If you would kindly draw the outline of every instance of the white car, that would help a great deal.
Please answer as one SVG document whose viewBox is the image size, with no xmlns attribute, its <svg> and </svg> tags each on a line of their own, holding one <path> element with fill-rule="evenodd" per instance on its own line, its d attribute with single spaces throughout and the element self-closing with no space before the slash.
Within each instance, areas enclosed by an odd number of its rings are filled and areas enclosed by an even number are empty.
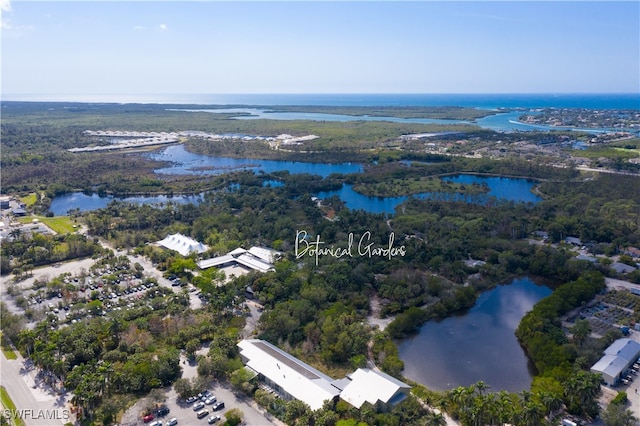
<svg viewBox="0 0 640 426">
<path fill-rule="evenodd" d="M 211 396 L 204 401 L 206 405 L 210 405 L 214 404 L 217 400 L 215 396 Z"/>
<path fill-rule="evenodd" d="M 167 426 L 175 426 L 179 423 L 178 422 L 177 418 L 172 418 L 168 421 Z"/>
<path fill-rule="evenodd" d="M 193 411 L 198 411 L 205 407 L 205 403 L 200 401 L 193 405 Z"/>
</svg>

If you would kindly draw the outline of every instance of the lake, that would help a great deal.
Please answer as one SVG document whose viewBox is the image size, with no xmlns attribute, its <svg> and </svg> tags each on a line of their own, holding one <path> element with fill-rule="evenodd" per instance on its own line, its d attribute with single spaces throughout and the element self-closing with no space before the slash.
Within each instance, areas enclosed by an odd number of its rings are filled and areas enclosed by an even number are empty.
<svg viewBox="0 0 640 426">
<path fill-rule="evenodd" d="M 510 284 L 499 286 L 480 295 L 476 303 L 466 314 L 447 318 L 439 322 L 429 321 L 422 326 L 418 334 L 401 342 L 399 346 L 399 354 L 405 365 L 403 376 L 436 390 L 449 390 L 459 386 L 468 386 L 481 380 L 489 385 L 492 391 L 508 390 L 515 393 L 529 388 L 532 382 L 533 368 L 516 338 L 515 331 L 522 317 L 541 299 L 551 294 L 552 290 L 548 287 L 536 284 L 526 277 L 513 280 Z"/>
<path fill-rule="evenodd" d="M 499 200 L 521 202 L 538 202 L 543 200 L 531 191 L 536 182 L 527 179 L 484 176 L 462 174 L 460 175 L 443 177 L 442 179 L 470 185 L 474 183 L 487 185 L 489 192 L 485 194 L 473 195 L 468 195 L 457 193 L 443 193 L 445 192 L 415 194 L 411 196 L 419 199 L 432 199 L 478 203 L 488 203 L 494 197 Z M 344 184 L 341 189 L 321 192 L 316 195 L 322 199 L 337 195 L 344 202 L 348 208 L 354 210 L 364 210 L 371 213 L 381 213 L 394 214 L 396 207 L 408 200 L 410 196 L 386 197 L 378 197 L 362 195 L 354 190 L 352 185 Z"/>
<path fill-rule="evenodd" d="M 292 174 L 301 173 L 315 174 L 324 178 L 334 173 L 344 174 L 359 173 L 363 171 L 362 165 L 355 163 L 316 163 L 219 157 L 196 154 L 186 151 L 182 145 L 168 146 L 157 153 L 149 154 L 151 158 L 172 163 L 168 166 L 154 171 L 159 174 L 181 175 L 180 174 L 212 175 L 225 173 L 236 170 L 250 170 L 256 172 L 262 171 L 266 173 L 287 170 Z M 460 183 L 471 184 L 475 183 L 487 185 L 489 193 L 471 196 L 453 193 L 424 193 L 411 195 L 416 198 L 485 203 L 492 197 L 502 200 L 521 202 L 537 202 L 542 199 L 530 191 L 536 182 L 526 179 L 463 175 L 449 176 L 442 178 Z M 200 197 L 172 197 L 160 196 L 117 198 L 111 196 L 101 197 L 96 194 L 71 193 L 55 197 L 50 208 L 54 215 L 66 215 L 68 211 L 77 208 L 83 211 L 87 211 L 105 207 L 110 202 L 115 199 L 133 203 L 164 203 L 171 201 L 180 203 L 199 202 Z M 396 207 L 407 200 L 410 196 L 388 197 L 372 197 L 357 193 L 350 184 L 345 184 L 338 190 L 315 193 L 320 198 L 327 198 L 336 195 L 345 202 L 348 208 L 355 210 L 364 210 L 371 213 L 381 213 L 394 214 Z M 282 184 L 276 181 L 267 181 L 265 185 L 276 187 Z"/>
<path fill-rule="evenodd" d="M 181 175 L 213 175 L 242 170 L 262 171 L 266 173 L 287 170 L 292 174 L 306 173 L 320 176 L 324 178 L 334 173 L 344 174 L 359 173 L 363 171 L 362 165 L 355 163 L 313 163 L 307 162 L 233 158 L 203 155 L 189 152 L 181 145 L 174 145 L 147 155 L 151 158 L 158 161 L 168 162 L 172 165 L 154 171 L 158 174 Z"/>
<path fill-rule="evenodd" d="M 55 216 L 62 216 L 67 215 L 69 210 L 79 209 L 81 211 L 90 211 L 106 207 L 111 202 L 115 200 L 137 204 L 165 204 L 169 202 L 183 204 L 191 203 L 196 204 L 201 202 L 201 197 L 196 195 L 190 196 L 174 196 L 174 197 L 163 195 L 154 196 L 116 197 L 108 195 L 104 197 L 94 193 L 89 195 L 80 192 L 76 192 L 58 196 L 53 199 L 49 210 L 51 210 Z"/>
</svg>

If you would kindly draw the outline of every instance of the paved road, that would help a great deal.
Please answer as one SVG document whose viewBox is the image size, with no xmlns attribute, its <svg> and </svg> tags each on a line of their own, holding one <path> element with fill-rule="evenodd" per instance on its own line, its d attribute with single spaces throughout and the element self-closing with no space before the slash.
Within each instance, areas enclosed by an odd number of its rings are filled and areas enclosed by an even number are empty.
<svg viewBox="0 0 640 426">
<path fill-rule="evenodd" d="M 36 379 L 36 368 L 25 369 L 24 359 L 18 354 L 17 360 L 7 360 L 3 353 L 0 357 L 0 384 L 5 387 L 18 411 L 22 412 L 16 415 L 21 416 L 27 426 L 57 426 L 74 421 L 75 417 L 70 411 L 70 406 L 68 402 L 71 394 L 59 395 Z"/>
</svg>

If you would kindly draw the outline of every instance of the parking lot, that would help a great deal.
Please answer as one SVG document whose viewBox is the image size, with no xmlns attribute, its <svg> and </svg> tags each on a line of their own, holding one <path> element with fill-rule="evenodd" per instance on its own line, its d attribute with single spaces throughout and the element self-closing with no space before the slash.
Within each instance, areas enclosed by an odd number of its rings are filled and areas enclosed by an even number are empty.
<svg viewBox="0 0 640 426">
<path fill-rule="evenodd" d="M 167 425 L 170 419 L 175 418 L 179 426 L 208 425 L 207 420 L 213 415 L 219 415 L 221 419 L 214 424 L 218 424 L 225 421 L 225 415 L 230 409 L 237 408 L 242 412 L 244 424 L 257 426 L 270 425 L 284 425 L 282 423 L 261 409 L 249 398 L 238 396 L 226 385 L 212 383 L 209 390 L 216 400 L 224 402 L 225 408 L 214 411 L 211 403 L 202 409 L 209 411 L 207 415 L 201 419 L 197 419 L 197 412 L 193 408 L 194 404 L 188 404 L 178 396 L 173 388 L 167 391 L 165 405 L 170 409 L 169 413 L 145 423 L 140 412 L 141 404 L 137 404 L 125 413 L 120 426 L 149 426 L 154 421 L 161 421 L 163 426 Z"/>
</svg>

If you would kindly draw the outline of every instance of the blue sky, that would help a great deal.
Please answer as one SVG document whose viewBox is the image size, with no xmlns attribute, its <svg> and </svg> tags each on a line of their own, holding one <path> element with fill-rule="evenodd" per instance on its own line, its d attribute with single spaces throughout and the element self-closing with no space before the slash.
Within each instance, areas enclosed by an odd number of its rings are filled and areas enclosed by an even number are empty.
<svg viewBox="0 0 640 426">
<path fill-rule="evenodd" d="M 462 2 L 413 1 L 409 2 L 328 2 L 134 1 L 130 2 L 52 1 L 2 1 L 2 93 L 69 94 L 254 93 L 559 93 L 640 92 L 640 2 L 552 2 L 484 1 Z"/>
</svg>

